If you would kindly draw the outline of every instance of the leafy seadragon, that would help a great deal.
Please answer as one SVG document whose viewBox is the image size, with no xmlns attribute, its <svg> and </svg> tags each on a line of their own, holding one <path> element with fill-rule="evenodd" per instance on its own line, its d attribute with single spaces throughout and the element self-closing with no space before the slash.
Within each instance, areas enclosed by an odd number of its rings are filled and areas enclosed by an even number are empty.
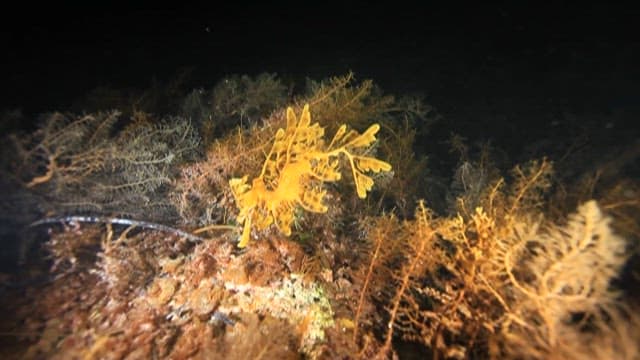
<svg viewBox="0 0 640 360">
<path fill-rule="evenodd" d="M 328 208 L 322 203 L 326 192 L 322 186 L 324 182 L 334 182 L 341 179 L 340 164 L 340 157 L 344 156 L 348 161 L 351 168 L 358 196 L 363 199 L 374 184 L 373 179 L 364 173 L 370 171 L 374 173 L 391 170 L 390 164 L 372 157 L 354 154 L 356 150 L 366 148 L 376 140 L 375 134 L 379 131 L 380 125 L 374 124 L 361 134 L 354 130 L 347 131 L 346 124 L 340 127 L 329 144 L 325 145 L 324 138 L 324 128 L 317 123 L 311 124 L 311 117 L 308 104 L 306 104 L 298 121 L 292 107 L 287 108 L 287 127 L 277 131 L 273 145 L 267 156 L 260 175 L 252 180 L 251 185 L 247 184 L 248 176 L 231 179 L 229 183 L 239 210 L 238 223 L 243 225 L 243 231 L 238 247 L 245 247 L 249 241 L 252 225 L 261 231 L 274 223 L 281 232 L 287 236 L 291 235 L 291 225 L 294 220 L 294 211 L 298 205 L 309 212 L 324 213 Z"/>
</svg>

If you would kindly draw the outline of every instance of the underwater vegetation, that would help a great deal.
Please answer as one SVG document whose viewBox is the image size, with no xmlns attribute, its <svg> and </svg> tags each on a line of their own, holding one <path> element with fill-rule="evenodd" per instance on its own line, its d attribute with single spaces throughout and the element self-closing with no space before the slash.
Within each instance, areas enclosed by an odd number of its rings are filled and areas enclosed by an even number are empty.
<svg viewBox="0 0 640 360">
<path fill-rule="evenodd" d="M 522 160 L 522 154 L 509 154 L 481 139 L 474 143 L 446 128 L 446 139 L 436 128 L 447 121 L 420 98 L 388 96 L 370 80 L 357 82 L 351 73 L 319 81 L 309 80 L 301 92 L 287 95 L 287 87 L 273 74 L 229 76 L 208 89 L 174 91 L 184 79 L 169 82 L 166 90 L 158 84 L 136 100 L 119 97 L 118 109 L 102 107 L 93 93 L 87 114 L 55 113 L 42 115 L 33 131 L 6 135 L 0 160 L 2 184 L 11 195 L 3 199 L 0 214 L 7 248 L 16 247 L 21 269 L 1 275 L 0 357 L 10 359 L 146 359 L 150 358 L 207 359 L 388 359 L 395 358 L 640 359 L 640 320 L 637 288 L 640 229 L 640 188 L 633 174 L 640 152 L 638 142 L 606 149 L 588 146 L 598 143 L 590 128 L 541 156 Z M 450 158 L 437 161 L 422 146 L 426 141 L 448 148 Z"/>
</svg>

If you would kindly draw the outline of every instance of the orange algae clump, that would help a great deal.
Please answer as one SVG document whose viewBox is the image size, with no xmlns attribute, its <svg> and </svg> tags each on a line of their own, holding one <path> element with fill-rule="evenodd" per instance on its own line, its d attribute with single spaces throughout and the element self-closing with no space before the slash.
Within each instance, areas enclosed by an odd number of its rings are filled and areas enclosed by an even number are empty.
<svg viewBox="0 0 640 360">
<path fill-rule="evenodd" d="M 287 108 L 287 127 L 277 131 L 273 145 L 265 160 L 261 173 L 248 184 L 248 176 L 231 179 L 229 183 L 240 212 L 237 218 L 239 224 L 243 224 L 243 231 L 238 247 L 245 247 L 249 241 L 252 225 L 261 230 L 275 223 L 278 229 L 287 236 L 291 234 L 291 225 L 294 220 L 294 211 L 298 205 L 309 212 L 324 213 L 328 208 L 322 203 L 326 192 L 322 186 L 324 182 L 334 182 L 341 179 L 340 164 L 341 155 L 347 160 L 352 172 L 358 196 L 364 198 L 375 182 L 365 172 L 391 171 L 391 164 L 369 156 L 357 155 L 357 151 L 369 147 L 376 139 L 375 135 L 381 127 L 377 124 L 371 125 L 362 135 L 354 130 L 347 130 L 346 124 L 340 127 L 328 145 L 324 141 L 324 128 L 317 123 L 311 124 L 311 117 L 308 104 L 306 104 L 298 121 L 292 107 Z"/>
</svg>

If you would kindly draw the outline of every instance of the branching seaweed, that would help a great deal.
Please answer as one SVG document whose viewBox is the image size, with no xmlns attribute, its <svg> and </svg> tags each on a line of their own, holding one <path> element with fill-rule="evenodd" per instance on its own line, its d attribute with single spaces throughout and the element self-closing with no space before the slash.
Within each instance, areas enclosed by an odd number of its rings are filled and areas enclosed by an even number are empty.
<svg viewBox="0 0 640 360">
<path fill-rule="evenodd" d="M 379 357 L 387 357 L 393 351 L 392 342 L 399 338 L 423 344 L 437 358 L 497 357 L 579 358 L 591 352 L 610 357 L 614 354 L 634 354 L 636 347 L 629 345 L 637 332 L 637 319 L 628 323 L 634 331 L 620 335 L 622 318 L 629 314 L 611 283 L 619 275 L 628 256 L 623 253 L 628 242 L 612 233 L 607 217 L 603 216 L 596 201 L 585 202 L 564 226 L 545 219 L 542 209 L 546 192 L 550 186 L 551 164 L 543 159 L 514 169 L 511 185 L 500 179 L 487 187 L 474 211 L 447 218 L 434 218 L 422 202 L 418 205 L 414 221 L 406 221 L 400 225 L 381 220 L 369 233 L 373 245 L 368 264 L 355 275 L 365 278 L 354 314 L 354 339 L 368 355 L 366 336 L 371 333 L 374 315 L 366 310 L 374 304 L 383 305 L 388 314 L 383 327 L 378 328 L 380 345 L 377 351 Z M 392 273 L 393 284 L 385 291 L 374 284 L 378 274 Z M 596 341 L 594 346 L 584 346 L 586 339 L 603 338 L 614 336 L 616 341 Z M 568 336 L 575 340 L 571 343 L 561 340 Z"/>
<path fill-rule="evenodd" d="M 72 211 L 89 211 L 94 214 L 105 214 L 116 213 L 130 215 L 142 215 L 148 219 L 169 219 L 173 211 L 164 194 L 174 175 L 174 165 L 194 157 L 198 142 L 197 137 L 189 122 L 179 118 L 168 118 L 157 124 L 153 124 L 146 118 L 139 119 L 119 130 L 117 125 L 121 120 L 117 111 L 76 117 L 55 113 L 45 118 L 40 128 L 31 136 L 15 140 L 17 161 L 14 171 L 24 186 L 39 194 L 43 200 L 41 205 L 47 213 L 62 214 Z"/>
</svg>

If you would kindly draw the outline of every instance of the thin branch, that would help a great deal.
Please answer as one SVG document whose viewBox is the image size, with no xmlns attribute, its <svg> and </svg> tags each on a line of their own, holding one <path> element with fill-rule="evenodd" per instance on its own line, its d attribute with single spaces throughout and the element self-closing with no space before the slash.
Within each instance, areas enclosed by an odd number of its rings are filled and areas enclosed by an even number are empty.
<svg viewBox="0 0 640 360">
<path fill-rule="evenodd" d="M 33 227 L 42 225 L 59 223 L 70 222 L 99 223 L 132 226 L 172 233 L 185 238 L 192 242 L 199 242 L 205 240 L 204 238 L 191 234 L 182 230 L 161 224 L 130 219 L 98 216 L 61 216 L 45 218 L 34 222 L 29 227 Z"/>
</svg>

